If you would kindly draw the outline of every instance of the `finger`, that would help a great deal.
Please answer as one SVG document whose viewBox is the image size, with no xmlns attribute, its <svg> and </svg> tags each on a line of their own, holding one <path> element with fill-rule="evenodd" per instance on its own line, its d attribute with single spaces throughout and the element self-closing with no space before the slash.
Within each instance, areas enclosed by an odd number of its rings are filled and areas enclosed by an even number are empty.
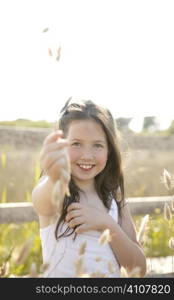
<svg viewBox="0 0 174 300">
<path fill-rule="evenodd" d="M 49 155 L 46 156 L 41 162 L 41 167 L 45 170 L 47 171 L 51 166 L 52 168 L 53 163 L 54 165 L 55 163 L 60 161 L 60 165 L 62 166 L 61 158 L 62 160 L 64 157 L 64 152 L 60 151 L 58 152 L 54 152 Z"/>
<path fill-rule="evenodd" d="M 81 204 L 76 202 L 77 203 L 73 203 L 68 206 L 67 211 L 67 212 L 71 212 L 69 211 L 76 209 L 81 209 L 82 207 L 82 205 Z"/>
<path fill-rule="evenodd" d="M 71 211 L 67 214 L 65 219 L 66 221 L 67 222 L 68 222 L 72 219 L 78 217 L 82 216 L 81 215 L 81 211 L 79 210 L 73 210 Z"/>
<path fill-rule="evenodd" d="M 69 227 L 72 228 L 76 226 L 80 225 L 84 223 L 84 221 L 82 217 L 75 217 L 77 218 L 73 218 L 68 224 Z"/>
<path fill-rule="evenodd" d="M 68 147 L 69 144 L 67 140 L 63 139 L 62 140 L 61 142 L 55 142 L 57 141 L 53 142 L 49 143 L 50 144 L 45 144 L 43 148 L 43 151 L 41 151 L 45 153 L 50 152 L 56 150 L 62 150 L 60 149 Z"/>
<path fill-rule="evenodd" d="M 67 143 L 68 146 L 69 144 L 68 139 L 62 138 L 60 138 L 56 140 L 56 143 L 60 145 L 62 144 Z"/>
<path fill-rule="evenodd" d="M 40 160 L 42 160 L 48 153 L 56 151 L 59 152 L 57 151 L 62 151 L 62 152 L 66 150 L 69 144 L 68 143 L 65 139 L 64 141 L 60 143 L 56 143 L 56 142 L 44 145 L 41 151 L 40 152 Z"/>
<path fill-rule="evenodd" d="M 46 144 L 54 142 L 59 138 L 63 136 L 63 131 L 59 130 L 54 132 L 53 132 L 46 137 L 43 143 L 43 145 L 47 145 Z"/>
</svg>

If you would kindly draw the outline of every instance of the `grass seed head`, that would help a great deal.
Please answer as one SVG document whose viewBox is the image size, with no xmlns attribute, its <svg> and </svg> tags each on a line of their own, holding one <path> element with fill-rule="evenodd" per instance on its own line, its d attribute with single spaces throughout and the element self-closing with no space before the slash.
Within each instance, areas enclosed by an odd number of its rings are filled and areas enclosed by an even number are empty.
<svg viewBox="0 0 174 300">
<path fill-rule="evenodd" d="M 79 255 L 83 255 L 84 254 L 86 250 L 87 243 L 85 240 L 80 246 L 79 251 Z"/>
<path fill-rule="evenodd" d="M 121 265 L 120 273 L 120 277 L 123 278 L 127 278 L 128 276 L 126 269 L 122 266 Z"/>
<path fill-rule="evenodd" d="M 90 278 L 91 277 L 90 274 L 86 273 L 84 273 L 80 275 L 79 278 Z"/>
<path fill-rule="evenodd" d="M 52 58 L 53 54 L 52 51 L 49 47 L 48 49 L 48 53 L 50 57 L 51 56 Z"/>
<path fill-rule="evenodd" d="M 84 257 L 82 254 L 75 262 L 75 273 L 77 277 L 79 277 L 83 274 L 86 274 L 84 266 Z"/>
<path fill-rule="evenodd" d="M 174 238 L 172 236 L 169 240 L 169 246 L 171 250 L 174 250 Z"/>
<path fill-rule="evenodd" d="M 106 244 L 107 243 L 111 241 L 111 238 L 110 231 L 111 230 L 107 229 L 105 230 L 104 230 L 100 236 L 98 241 L 101 246 Z"/>
<path fill-rule="evenodd" d="M 145 238 L 145 234 L 149 220 L 149 216 L 148 214 L 144 216 L 141 222 L 139 230 L 137 235 L 137 239 L 139 243 L 143 245 L 144 243 Z"/>
<path fill-rule="evenodd" d="M 41 265 L 40 268 L 40 273 L 42 274 L 48 269 L 49 265 L 49 263 L 45 263 Z"/>
<path fill-rule="evenodd" d="M 0 278 L 7 277 L 8 277 L 10 268 L 10 264 L 9 261 L 6 261 L 5 263 L 4 261 L 0 267 Z"/>
<path fill-rule="evenodd" d="M 46 28 L 42 31 L 42 33 L 46 33 L 49 29 L 48 27 Z"/>
<path fill-rule="evenodd" d="M 115 273 L 114 272 L 114 268 L 113 265 L 111 261 L 109 261 L 108 264 L 108 269 L 111 274 Z"/>
<path fill-rule="evenodd" d="M 15 264 L 18 265 L 19 265 L 25 262 L 25 261 L 29 254 L 31 247 L 32 249 L 33 243 L 33 239 L 32 237 L 29 239 L 22 245 L 20 250 L 19 251 L 19 252 L 14 260 L 15 260 Z"/>
<path fill-rule="evenodd" d="M 132 278 L 136 278 L 141 277 L 141 275 L 140 277 L 141 271 L 140 267 L 136 267 L 134 268 L 129 272 L 128 276 Z"/>
<path fill-rule="evenodd" d="M 33 278 L 38 277 L 37 267 L 36 266 L 35 262 L 31 263 L 29 276 Z"/>
<path fill-rule="evenodd" d="M 103 259 L 100 257 L 96 257 L 95 260 L 97 262 L 99 262 Z"/>
<path fill-rule="evenodd" d="M 59 61 L 60 59 L 61 52 L 61 48 L 60 46 L 57 50 L 57 55 L 56 60 Z"/>
<path fill-rule="evenodd" d="M 108 277 L 107 274 L 103 273 L 99 271 L 97 271 L 90 274 L 91 279 L 92 278 L 104 278 Z"/>
<path fill-rule="evenodd" d="M 165 169 L 164 169 L 162 178 L 162 182 L 163 182 L 165 186 L 168 191 L 171 191 L 173 187 L 173 176 Z"/>
<path fill-rule="evenodd" d="M 174 211 L 174 197 L 172 197 L 171 202 L 171 209 L 173 213 Z"/>
<path fill-rule="evenodd" d="M 164 218 L 169 221 L 170 220 L 172 219 L 172 214 L 169 206 L 165 201 L 164 208 Z"/>
</svg>

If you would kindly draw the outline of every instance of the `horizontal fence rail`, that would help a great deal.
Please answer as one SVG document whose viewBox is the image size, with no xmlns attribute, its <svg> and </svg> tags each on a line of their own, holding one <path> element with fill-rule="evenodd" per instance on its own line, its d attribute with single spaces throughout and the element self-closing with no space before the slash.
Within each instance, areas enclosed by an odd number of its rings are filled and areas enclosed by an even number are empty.
<svg viewBox="0 0 174 300">
<path fill-rule="evenodd" d="M 16 203 L 1 203 L 0 206 L 0 224 L 17 223 L 27 222 L 38 221 L 38 217 L 36 213 L 33 208 L 33 204 L 30 202 L 20 202 Z M 132 215 L 139 215 L 152 214 L 158 211 L 158 213 L 163 211 L 164 205 L 165 203 L 170 204 L 171 200 L 171 197 L 167 196 L 162 196 L 164 197 L 145 197 L 127 198 L 127 200 L 129 204 L 130 210 Z"/>
</svg>

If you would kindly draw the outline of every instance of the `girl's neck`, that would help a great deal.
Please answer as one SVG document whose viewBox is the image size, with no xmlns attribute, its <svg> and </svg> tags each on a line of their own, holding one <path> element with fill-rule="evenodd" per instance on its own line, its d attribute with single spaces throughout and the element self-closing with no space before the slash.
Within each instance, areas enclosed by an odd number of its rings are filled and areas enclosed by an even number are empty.
<svg viewBox="0 0 174 300">
<path fill-rule="evenodd" d="M 86 190 L 84 191 L 83 191 L 79 193 L 80 197 L 80 202 L 86 204 L 87 204 L 103 211 L 107 211 L 105 206 L 104 205 L 102 201 L 98 195 L 96 191 L 97 190 Z"/>
<path fill-rule="evenodd" d="M 90 182 L 86 183 L 88 182 L 83 182 L 75 181 L 76 185 L 80 188 L 81 191 L 82 189 L 83 193 L 88 194 L 96 194 L 96 191 L 94 181 L 92 182 Z"/>
</svg>

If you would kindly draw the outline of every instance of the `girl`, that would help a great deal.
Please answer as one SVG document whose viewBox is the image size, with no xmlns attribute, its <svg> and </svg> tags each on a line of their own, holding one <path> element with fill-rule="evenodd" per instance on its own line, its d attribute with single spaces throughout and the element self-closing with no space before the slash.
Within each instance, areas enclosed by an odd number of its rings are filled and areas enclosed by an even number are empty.
<svg viewBox="0 0 174 300">
<path fill-rule="evenodd" d="M 40 233 L 43 255 L 43 262 L 49 264 L 44 276 L 49 277 L 77 277 L 81 276 L 100 277 L 120 277 L 120 267 L 123 266 L 129 274 L 135 267 L 140 271 L 139 276 L 143 277 L 146 272 L 146 260 L 143 251 L 136 238 L 136 233 L 128 205 L 124 198 L 124 182 L 120 152 L 118 146 L 118 136 L 113 117 L 109 111 L 95 104 L 91 101 L 72 102 L 68 100 L 61 112 L 59 123 L 59 131 L 50 134 L 44 141 L 40 159 L 41 167 L 44 172 L 39 182 L 32 192 L 33 206 L 39 217 L 40 227 Z M 57 193 L 55 197 L 55 185 L 65 178 L 69 181 L 69 195 L 61 185 L 57 186 Z M 109 232 L 110 238 L 107 243 L 100 243 L 101 234 Z M 54 196 L 57 200 L 53 201 Z"/>
</svg>

